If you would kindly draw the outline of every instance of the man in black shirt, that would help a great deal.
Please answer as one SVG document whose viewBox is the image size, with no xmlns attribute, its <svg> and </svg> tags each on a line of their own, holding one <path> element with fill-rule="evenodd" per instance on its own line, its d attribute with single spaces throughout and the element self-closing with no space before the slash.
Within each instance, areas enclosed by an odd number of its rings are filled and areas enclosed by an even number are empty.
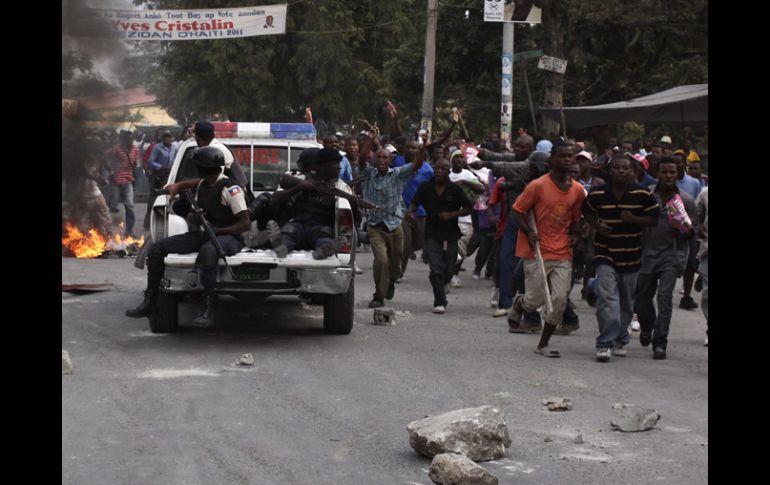
<svg viewBox="0 0 770 485">
<path fill-rule="evenodd" d="M 457 260 L 458 241 L 461 236 L 458 224 L 458 217 L 470 214 L 473 210 L 473 205 L 459 186 L 449 181 L 450 162 L 444 158 L 436 162 L 434 179 L 423 183 L 419 188 L 411 202 L 407 218 L 412 219 L 417 208 L 422 205 L 426 211 L 425 240 L 423 250 L 427 255 L 430 269 L 429 279 L 433 288 L 434 296 L 434 313 L 444 313 L 447 303 L 445 286 L 451 279 L 451 269 Z"/>
</svg>

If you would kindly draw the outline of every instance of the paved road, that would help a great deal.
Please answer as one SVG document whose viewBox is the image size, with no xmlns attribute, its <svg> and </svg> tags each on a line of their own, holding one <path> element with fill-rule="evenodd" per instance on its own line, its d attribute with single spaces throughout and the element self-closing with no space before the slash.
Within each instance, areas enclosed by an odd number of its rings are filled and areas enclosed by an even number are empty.
<svg viewBox="0 0 770 485">
<path fill-rule="evenodd" d="M 365 307 L 372 293 L 371 252 L 359 255 L 365 274 L 356 277 L 356 324 L 350 336 L 323 335 L 321 307 L 304 305 L 297 298 L 274 297 L 256 308 L 230 299 L 217 306 L 217 319 L 224 324 L 213 331 L 188 328 L 172 335 L 151 335 L 146 319 L 128 319 L 122 312 L 140 301 L 146 273 L 133 267 L 131 259 L 76 260 L 62 258 L 63 283 L 115 283 L 113 291 L 77 296 L 62 292 L 62 346 L 72 357 L 75 374 L 62 377 L 62 484 L 431 484 L 426 474 L 431 462 L 410 449 L 405 427 L 409 421 L 458 408 L 489 404 L 503 408 L 513 442 L 505 459 L 481 464 L 506 484 L 647 483 L 703 484 L 708 480 L 708 349 L 703 347 L 704 325 L 701 311 L 674 310 L 668 361 L 652 361 L 650 348 L 640 348 L 634 334 L 628 357 L 604 364 L 594 361 L 595 316 L 583 300 L 577 303 L 582 328 L 571 336 L 553 336 L 552 344 L 563 352 L 562 359 L 547 359 L 532 353 L 539 336 L 508 334 L 505 319 L 493 319 L 488 304 L 491 282 L 461 273 L 466 287 L 451 292 L 446 315 L 430 314 L 432 298 L 425 265 L 411 261 L 407 281 L 398 286 L 393 306 L 403 314 L 395 327 L 372 326 L 372 311 Z M 610 432 L 610 407 L 620 401 L 655 408 L 663 415 L 656 430 L 640 433 Z M 550 396 L 569 397 L 575 410 L 561 414 L 546 411 L 540 400 Z M 256 365 L 244 368 L 234 365 L 241 353 L 253 353 Z M 195 308 L 186 308 L 180 318 L 190 320 Z M 573 444 L 575 434 L 582 433 L 585 444 Z"/>
</svg>

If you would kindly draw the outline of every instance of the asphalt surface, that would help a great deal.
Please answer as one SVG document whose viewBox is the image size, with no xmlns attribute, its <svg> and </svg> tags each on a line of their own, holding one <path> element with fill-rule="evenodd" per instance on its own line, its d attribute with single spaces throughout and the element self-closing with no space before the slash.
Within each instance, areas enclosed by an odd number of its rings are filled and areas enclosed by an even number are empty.
<svg viewBox="0 0 770 485">
<path fill-rule="evenodd" d="M 115 283 L 111 291 L 79 295 L 62 292 L 62 346 L 71 356 L 75 374 L 62 377 L 62 484 L 431 484 L 427 474 L 431 461 L 410 449 L 406 427 L 409 421 L 463 407 L 494 405 L 504 410 L 513 443 L 504 459 L 480 464 L 505 484 L 652 483 L 702 484 L 708 481 L 708 349 L 703 346 L 705 324 L 701 311 L 674 310 L 667 361 L 652 361 L 650 348 L 641 348 L 634 333 L 628 356 L 599 364 L 594 357 L 594 339 L 598 333 L 593 309 L 579 299 L 579 285 L 573 291 L 582 328 L 570 336 L 553 336 L 551 346 L 562 351 L 561 359 L 548 359 L 532 353 L 540 336 L 508 333 L 505 318 L 492 318 L 489 303 L 491 280 L 472 280 L 469 272 L 460 273 L 465 287 L 452 290 L 446 315 L 431 314 L 432 295 L 426 265 L 413 261 L 390 306 L 401 312 L 395 327 L 374 326 L 367 304 L 372 294 L 371 252 L 358 254 L 365 273 L 356 277 L 356 318 L 349 336 L 329 336 L 322 333 L 322 308 L 288 297 L 273 297 L 256 306 L 225 298 L 217 304 L 217 329 L 184 327 L 176 334 L 152 335 L 146 319 L 128 319 L 122 312 L 140 302 L 146 273 L 133 267 L 133 259 L 62 260 L 62 283 Z M 610 431 L 611 406 L 619 401 L 656 409 L 663 416 L 654 430 L 636 433 Z M 575 403 L 572 412 L 549 412 L 540 401 L 551 396 L 567 397 Z M 252 353 L 256 362 L 251 368 L 235 365 L 243 353 Z M 179 316 L 184 323 L 193 319 L 195 308 L 188 305 Z M 572 443 L 579 432 L 585 443 Z"/>
</svg>

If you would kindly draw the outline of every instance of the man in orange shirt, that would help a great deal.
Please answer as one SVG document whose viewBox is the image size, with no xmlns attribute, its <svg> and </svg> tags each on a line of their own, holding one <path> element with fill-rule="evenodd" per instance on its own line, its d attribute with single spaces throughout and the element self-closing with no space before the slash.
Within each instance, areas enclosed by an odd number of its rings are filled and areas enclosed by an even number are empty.
<svg viewBox="0 0 770 485">
<path fill-rule="evenodd" d="M 556 327 L 561 323 L 569 292 L 572 274 L 572 260 L 571 239 L 577 238 L 579 221 L 585 192 L 581 184 L 571 179 L 568 174 L 572 160 L 572 148 L 563 141 L 559 140 L 553 144 L 550 160 L 551 172 L 529 183 L 514 204 L 512 214 L 518 224 L 520 233 L 517 239 L 516 255 L 524 260 L 524 268 L 527 293 L 516 298 L 508 318 L 510 326 L 514 329 L 527 324 L 520 321 L 524 312 L 532 312 L 545 303 L 545 289 L 534 253 L 535 242 L 539 241 L 541 254 L 543 259 L 554 311 L 545 315 L 545 324 L 540 342 L 535 352 L 548 357 L 560 357 L 559 351 L 548 349 L 548 342 Z M 531 210 L 534 215 L 537 231 L 531 226 L 527 213 Z"/>
</svg>

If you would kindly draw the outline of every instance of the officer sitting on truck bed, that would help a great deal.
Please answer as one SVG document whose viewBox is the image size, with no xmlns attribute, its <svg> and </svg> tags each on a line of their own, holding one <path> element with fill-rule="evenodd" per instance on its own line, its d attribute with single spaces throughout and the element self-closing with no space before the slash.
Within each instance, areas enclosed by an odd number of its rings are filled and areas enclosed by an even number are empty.
<svg viewBox="0 0 770 485">
<path fill-rule="evenodd" d="M 201 179 L 197 187 L 196 199 L 213 229 L 217 239 L 228 256 L 238 253 L 245 246 L 241 234 L 249 229 L 249 219 L 243 190 L 239 185 L 222 174 L 225 159 L 221 151 L 214 147 L 202 147 L 195 152 L 193 159 Z M 192 323 L 197 326 L 211 326 L 213 322 L 214 290 L 217 280 L 217 270 L 219 254 L 205 232 L 196 230 L 157 241 L 150 249 L 147 260 L 148 274 L 144 300 L 137 308 L 124 312 L 127 316 L 135 318 L 147 317 L 157 312 L 157 300 L 160 282 L 165 272 L 164 257 L 170 253 L 184 254 L 199 251 L 198 262 L 201 268 L 201 282 L 204 289 L 204 306 Z M 179 193 L 179 184 L 173 184 L 168 187 L 171 194 Z"/>
<path fill-rule="evenodd" d="M 307 180 L 300 181 L 284 180 L 292 185 L 285 190 L 275 192 L 272 197 L 273 205 L 292 201 L 292 220 L 281 227 L 281 242 L 275 241 L 273 247 L 279 258 L 283 258 L 291 251 L 295 249 L 313 250 L 313 259 L 323 259 L 337 253 L 347 241 L 341 236 L 333 240 L 336 211 L 336 198 L 334 194 L 321 190 L 321 186 L 340 189 L 352 194 L 351 189 L 343 182 L 338 181 L 341 156 L 338 150 L 325 148 L 317 151 L 314 158 L 315 172 L 307 174 Z"/>
</svg>

